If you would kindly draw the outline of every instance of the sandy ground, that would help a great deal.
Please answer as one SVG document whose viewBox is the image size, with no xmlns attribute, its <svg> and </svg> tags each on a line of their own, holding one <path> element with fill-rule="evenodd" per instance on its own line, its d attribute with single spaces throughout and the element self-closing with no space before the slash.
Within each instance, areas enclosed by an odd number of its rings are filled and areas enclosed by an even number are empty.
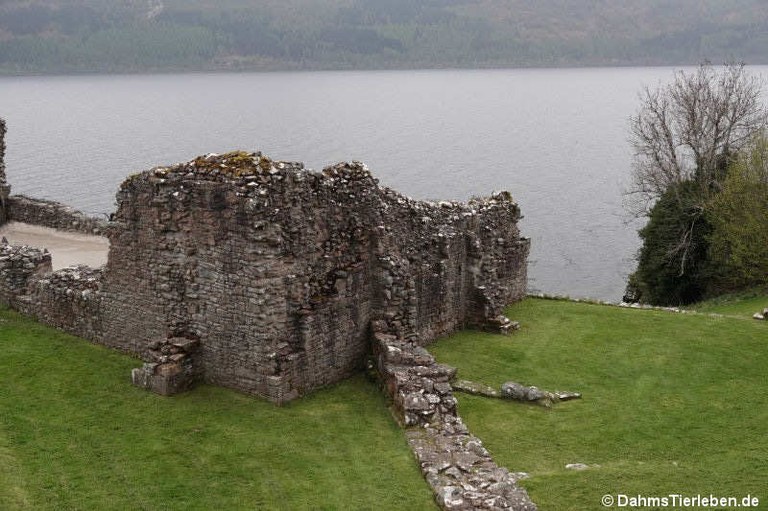
<svg viewBox="0 0 768 511">
<path fill-rule="evenodd" d="M 10 222 L 0 227 L 0 237 L 4 237 L 13 245 L 26 245 L 41 248 L 46 248 L 51 252 L 53 269 L 57 270 L 71 265 L 84 264 L 96 268 L 106 264 L 109 247 L 109 241 L 106 237 L 59 231 L 54 229 L 17 222 Z"/>
</svg>

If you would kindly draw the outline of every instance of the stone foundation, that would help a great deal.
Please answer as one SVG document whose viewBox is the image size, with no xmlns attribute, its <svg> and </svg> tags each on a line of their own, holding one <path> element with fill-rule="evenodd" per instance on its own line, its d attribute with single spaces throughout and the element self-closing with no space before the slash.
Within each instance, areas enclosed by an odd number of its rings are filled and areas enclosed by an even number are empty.
<svg viewBox="0 0 768 511">
<path fill-rule="evenodd" d="M 395 416 L 406 429 L 407 439 L 427 482 L 431 486 L 438 504 L 445 510 L 504 510 L 533 511 L 537 509 L 528 496 L 525 490 L 517 485 L 520 475 L 498 466 L 478 438 L 470 434 L 457 412 L 457 400 L 453 395 L 451 381 L 456 374 L 456 369 L 436 362 L 426 349 L 415 343 L 381 331 L 375 331 L 373 346 L 374 359 L 387 393 L 392 400 L 392 406 Z M 373 330 L 387 328 L 383 322 L 374 322 Z"/>
</svg>

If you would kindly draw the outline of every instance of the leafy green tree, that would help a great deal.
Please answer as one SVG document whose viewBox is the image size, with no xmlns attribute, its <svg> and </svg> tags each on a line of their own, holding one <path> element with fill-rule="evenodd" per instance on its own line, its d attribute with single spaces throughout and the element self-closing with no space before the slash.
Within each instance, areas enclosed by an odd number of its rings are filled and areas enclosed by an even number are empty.
<svg viewBox="0 0 768 511">
<path fill-rule="evenodd" d="M 710 286 L 707 280 L 712 278 L 711 268 L 707 263 L 713 199 L 720 192 L 731 162 L 767 124 L 768 114 L 760 99 L 762 82 L 747 73 L 743 64 L 732 63 L 718 69 L 704 63 L 693 73 L 677 72 L 673 81 L 654 90 L 647 88 L 642 92 L 640 110 L 630 119 L 631 141 L 635 150 L 633 173 L 634 183 L 629 195 L 636 199 L 634 210 L 639 215 L 648 217 L 648 224 L 640 233 L 643 243 L 638 260 L 638 271 L 632 276 L 626 297 L 656 304 L 682 304 L 700 299 Z"/>
<path fill-rule="evenodd" d="M 632 298 L 658 305 L 679 305 L 693 302 L 702 298 L 708 287 L 710 269 L 707 257 L 709 244 L 708 236 L 713 229 L 706 217 L 701 215 L 697 203 L 697 188 L 694 182 L 687 181 L 671 186 L 650 210 L 648 224 L 638 232 L 644 243 L 638 255 L 638 266 L 630 281 L 630 287 L 634 286 Z"/>
<path fill-rule="evenodd" d="M 723 291 L 727 291 L 756 286 L 768 286 L 768 139 L 764 134 L 755 140 L 749 150 L 742 153 L 736 162 L 730 167 L 721 191 L 713 200 L 709 216 L 713 229 L 710 239 L 710 256 L 718 270 L 716 277 L 716 285 Z"/>
</svg>

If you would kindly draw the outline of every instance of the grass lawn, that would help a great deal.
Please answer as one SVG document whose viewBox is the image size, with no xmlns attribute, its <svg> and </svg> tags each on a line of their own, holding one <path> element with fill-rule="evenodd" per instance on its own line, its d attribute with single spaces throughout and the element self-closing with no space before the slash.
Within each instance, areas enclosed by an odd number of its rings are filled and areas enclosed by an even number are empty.
<svg viewBox="0 0 768 511">
<path fill-rule="evenodd" d="M 540 509 L 549 511 L 600 509 L 603 494 L 665 496 L 669 494 L 731 496 L 758 496 L 762 509 L 768 508 L 768 322 L 621 308 L 561 301 L 528 299 L 508 309 L 508 316 L 521 322 L 522 330 L 509 337 L 464 331 L 429 347 L 439 361 L 459 367 L 459 377 L 494 385 L 513 380 L 551 390 L 570 390 L 583 392 L 583 400 L 560 403 L 551 409 L 459 394 L 459 413 L 500 463 L 515 471 L 527 471 L 532 477 L 523 483 Z M 585 471 L 565 470 L 567 463 L 585 463 L 593 467 Z M 729 310 L 734 313 L 755 308 L 753 303 L 743 306 L 733 302 Z"/>
<path fill-rule="evenodd" d="M 714 313 L 751 319 L 753 314 L 758 312 L 762 313 L 763 309 L 768 308 L 768 297 L 764 290 L 754 290 L 731 295 L 727 295 L 719 297 L 687 307 L 688 308 L 699 312 L 710 313 Z"/>
<path fill-rule="evenodd" d="M 45 327 L 7 311 L 0 311 L 0 510 L 187 510 L 334 509 L 406 510 L 437 509 L 402 434 L 390 416 L 378 387 L 359 376 L 283 407 L 220 388 L 205 386 L 169 399 L 134 388 L 129 384 L 129 370 L 138 365 L 137 360 Z"/>
</svg>

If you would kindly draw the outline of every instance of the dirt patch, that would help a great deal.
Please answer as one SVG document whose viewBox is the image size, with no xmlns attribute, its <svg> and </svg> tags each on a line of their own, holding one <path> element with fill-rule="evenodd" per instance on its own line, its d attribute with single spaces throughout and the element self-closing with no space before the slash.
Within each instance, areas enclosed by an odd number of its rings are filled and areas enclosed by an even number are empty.
<svg viewBox="0 0 768 511">
<path fill-rule="evenodd" d="M 106 264 L 110 243 L 106 237 L 59 231 L 54 229 L 18 222 L 10 222 L 0 227 L 0 235 L 6 238 L 12 245 L 27 245 L 35 247 L 48 249 L 52 256 L 53 271 L 72 265 L 83 264 L 96 268 Z"/>
</svg>

